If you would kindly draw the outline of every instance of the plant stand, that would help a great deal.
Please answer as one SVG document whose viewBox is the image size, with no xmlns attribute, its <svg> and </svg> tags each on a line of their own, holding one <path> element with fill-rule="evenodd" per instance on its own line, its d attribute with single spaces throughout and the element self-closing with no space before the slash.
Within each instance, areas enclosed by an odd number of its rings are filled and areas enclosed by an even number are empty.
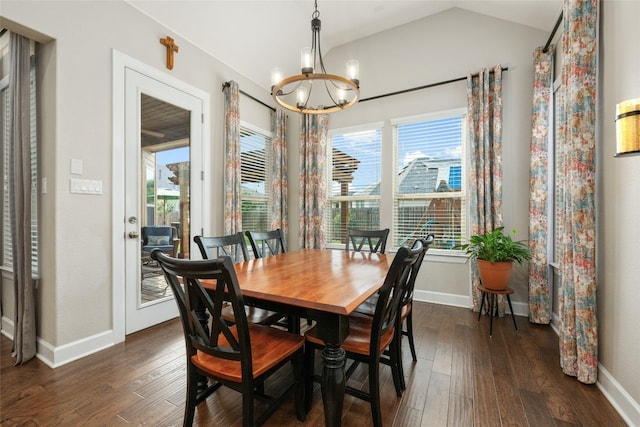
<svg viewBox="0 0 640 427">
<path fill-rule="evenodd" d="M 491 294 L 487 303 L 489 305 L 490 325 L 490 337 L 492 337 L 493 317 L 498 315 L 498 311 L 497 296 L 500 295 L 507 295 L 506 296 L 513 321 L 514 327 L 517 333 L 518 330 L 512 306 L 510 298 L 510 294 L 514 293 L 513 289 L 508 287 L 502 290 L 497 290 L 486 288 L 482 285 L 478 285 L 478 289 L 482 292 L 482 297 L 479 311 L 478 320 L 479 321 L 482 314 L 482 310 L 486 299 L 487 299 L 487 294 Z"/>
</svg>

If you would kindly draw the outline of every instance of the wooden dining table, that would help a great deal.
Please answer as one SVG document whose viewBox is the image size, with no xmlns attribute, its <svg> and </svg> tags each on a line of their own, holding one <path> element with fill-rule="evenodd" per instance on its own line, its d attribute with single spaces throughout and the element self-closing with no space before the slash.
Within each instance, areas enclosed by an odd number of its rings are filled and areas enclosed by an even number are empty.
<svg viewBox="0 0 640 427">
<path fill-rule="evenodd" d="M 349 332 L 348 316 L 361 304 L 381 287 L 393 258 L 388 254 L 335 250 L 303 249 L 234 264 L 239 284 L 246 304 L 286 313 L 296 318 L 309 318 L 317 321 L 318 335 L 326 344 L 322 352 L 323 367 L 321 387 L 326 426 L 340 426 L 345 390 L 345 353 L 341 346 Z"/>
</svg>

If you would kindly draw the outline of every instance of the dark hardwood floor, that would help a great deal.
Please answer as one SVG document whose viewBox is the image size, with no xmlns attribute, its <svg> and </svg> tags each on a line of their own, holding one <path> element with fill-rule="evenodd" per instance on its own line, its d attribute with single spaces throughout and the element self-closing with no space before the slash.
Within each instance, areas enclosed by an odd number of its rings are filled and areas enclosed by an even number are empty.
<svg viewBox="0 0 640 427">
<path fill-rule="evenodd" d="M 403 342 L 407 389 L 401 398 L 396 398 L 389 368 L 383 365 L 381 381 L 384 423 L 389 426 L 620 426 L 626 425 L 596 386 L 585 385 L 563 374 L 559 366 L 557 337 L 550 327 L 529 324 L 525 317 L 517 317 L 519 332 L 515 332 L 510 318 L 495 319 L 493 337 L 489 338 L 489 319 L 483 316 L 479 323 L 471 310 L 415 302 L 414 323 L 419 358 L 417 364 L 412 362 L 406 338 Z M 0 425 L 5 426 L 99 426 L 132 425 L 168 426 L 182 424 L 185 387 L 184 372 L 184 345 L 180 323 L 175 320 L 129 336 L 124 343 L 53 370 L 37 360 L 14 368 L 10 342 L 4 335 L 0 340 Z M 237 393 L 222 388 L 197 408 L 194 426 L 241 426 L 241 401 Z M 304 424 L 296 420 L 291 398 L 267 422 L 266 426 L 322 426 L 324 421 L 320 393 L 318 385 L 314 394 L 314 404 Z M 343 426 L 371 426 L 369 403 L 346 396 L 343 419 Z M 366 365 L 361 365 L 352 378 L 352 384 L 366 386 Z M 284 375 L 268 388 L 289 379 Z"/>
</svg>

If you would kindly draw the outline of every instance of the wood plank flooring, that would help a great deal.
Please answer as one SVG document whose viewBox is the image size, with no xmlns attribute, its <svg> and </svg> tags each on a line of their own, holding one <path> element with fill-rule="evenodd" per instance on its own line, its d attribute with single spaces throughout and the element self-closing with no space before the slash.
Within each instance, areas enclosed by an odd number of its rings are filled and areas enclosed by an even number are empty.
<svg viewBox="0 0 640 427">
<path fill-rule="evenodd" d="M 414 324 L 419 362 L 412 362 L 407 340 L 402 340 L 407 389 L 401 398 L 396 398 L 389 367 L 381 367 L 382 410 L 385 425 L 390 426 L 622 426 L 626 425 L 595 385 L 585 385 L 563 374 L 559 366 L 557 337 L 550 327 L 530 324 L 525 317 L 517 317 L 519 332 L 515 332 L 510 318 L 494 319 L 494 337 L 489 338 L 489 319 L 484 316 L 477 322 L 477 315 L 466 309 L 423 303 L 414 303 Z M 4 335 L 0 339 L 0 426 L 107 426 L 130 425 L 169 426 L 182 425 L 185 388 L 184 345 L 180 323 L 175 320 L 129 336 L 126 342 L 53 370 L 37 360 L 14 368 L 10 342 Z M 195 426 L 241 426 L 241 402 L 238 393 L 223 388 L 196 409 Z M 304 423 L 295 420 L 292 397 L 268 421 L 266 426 L 323 426 L 324 422 L 320 390 L 316 385 L 313 406 Z M 343 413 L 343 425 L 348 427 L 371 426 L 369 404 L 346 395 Z M 360 365 L 351 380 L 352 385 L 367 387 L 366 365 Z M 267 388 L 280 385 L 288 379 L 285 373 Z"/>
</svg>

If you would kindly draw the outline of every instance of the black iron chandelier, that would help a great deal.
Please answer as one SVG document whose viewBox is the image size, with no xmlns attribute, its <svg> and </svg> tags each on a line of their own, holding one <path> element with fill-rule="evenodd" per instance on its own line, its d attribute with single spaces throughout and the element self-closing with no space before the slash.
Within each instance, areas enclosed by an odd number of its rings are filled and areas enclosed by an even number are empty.
<svg viewBox="0 0 640 427">
<path fill-rule="evenodd" d="M 282 107 L 295 112 L 312 114 L 331 113 L 344 110 L 352 106 L 359 100 L 359 64 L 357 60 L 348 60 L 347 65 L 347 77 L 327 73 L 323 61 L 320 44 L 320 35 L 321 23 L 316 0 L 311 22 L 312 36 L 312 45 L 301 50 L 301 74 L 283 78 L 282 72 L 277 68 L 273 70 L 271 78 L 272 84 L 271 92 L 275 102 Z"/>
</svg>

